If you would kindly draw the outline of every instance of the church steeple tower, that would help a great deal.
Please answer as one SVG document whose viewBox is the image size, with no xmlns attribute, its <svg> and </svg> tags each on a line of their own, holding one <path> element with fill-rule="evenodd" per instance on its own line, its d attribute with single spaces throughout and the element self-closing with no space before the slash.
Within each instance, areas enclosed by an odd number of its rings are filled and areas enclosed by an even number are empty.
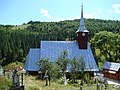
<svg viewBox="0 0 120 90">
<path fill-rule="evenodd" d="M 81 6 L 81 16 L 79 29 L 76 31 L 77 35 L 77 39 L 79 47 L 79 49 L 87 49 L 87 48 L 88 44 L 87 46 L 88 42 L 88 35 L 89 31 L 86 29 L 84 21 L 83 12 L 83 3 Z"/>
</svg>

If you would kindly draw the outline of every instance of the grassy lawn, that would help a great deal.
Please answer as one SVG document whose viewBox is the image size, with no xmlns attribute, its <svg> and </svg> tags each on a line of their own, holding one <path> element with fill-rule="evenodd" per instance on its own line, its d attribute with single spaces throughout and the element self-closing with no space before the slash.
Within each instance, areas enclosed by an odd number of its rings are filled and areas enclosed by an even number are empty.
<svg viewBox="0 0 120 90">
<path fill-rule="evenodd" d="M 65 85 L 67 86 L 57 83 L 53 82 L 52 81 L 50 86 L 45 86 L 45 81 L 37 80 L 36 81 L 35 77 L 29 76 L 25 76 L 24 79 L 25 79 L 24 83 L 25 87 L 25 90 L 76 90 L 80 87 L 76 87 L 71 85 Z"/>
<path fill-rule="evenodd" d="M 45 86 L 45 81 L 37 80 L 36 81 L 35 77 L 31 76 L 25 76 L 24 79 L 25 90 L 79 90 L 79 84 L 70 84 L 66 85 L 66 86 L 57 82 L 51 82 L 51 85 L 49 86 Z M 89 86 L 85 84 L 84 83 L 83 90 L 96 90 L 96 85 L 94 84 L 89 85 Z M 108 87 L 109 88 L 105 90 L 120 90 L 120 88 L 116 89 L 117 88 L 113 88 L 113 85 L 109 85 Z M 99 90 L 104 90 L 104 87 L 103 87 Z"/>
<path fill-rule="evenodd" d="M 73 84 L 69 83 L 69 84 L 65 86 L 64 84 L 60 84 L 60 81 L 55 82 L 51 82 L 51 85 L 49 86 L 45 86 L 45 81 L 40 80 L 36 80 L 36 77 L 32 76 L 24 76 L 24 80 L 25 90 L 79 90 L 80 86 L 79 83 Z M 12 84 L 11 78 L 9 81 L 7 78 L 5 78 L 1 77 L 0 80 L 0 90 L 5 90 L 5 89 L 10 87 Z M 82 90 L 96 90 L 96 84 L 91 84 L 89 85 L 85 84 L 84 83 L 83 88 Z M 120 87 L 117 89 L 112 86 L 114 85 L 109 85 L 107 90 L 120 90 Z M 100 89 L 100 90 L 104 90 L 104 87 L 103 87 L 101 88 Z"/>
<path fill-rule="evenodd" d="M 6 90 L 4 89 L 8 88 L 12 86 L 12 82 L 11 84 L 12 81 L 11 78 L 9 81 L 7 77 L 1 76 L 0 77 L 0 90 Z"/>
</svg>

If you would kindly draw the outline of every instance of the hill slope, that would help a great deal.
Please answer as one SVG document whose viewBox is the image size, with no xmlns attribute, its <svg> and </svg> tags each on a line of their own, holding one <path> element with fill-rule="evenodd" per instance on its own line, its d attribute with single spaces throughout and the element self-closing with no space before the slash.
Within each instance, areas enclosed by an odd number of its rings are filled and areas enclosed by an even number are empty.
<svg viewBox="0 0 120 90">
<path fill-rule="evenodd" d="M 58 41 L 65 40 L 75 40 L 76 35 L 75 33 L 79 27 L 79 19 L 75 19 L 77 20 L 69 20 L 58 22 L 44 22 L 34 21 L 36 22 L 31 21 L 26 24 L 18 26 L 8 25 L 0 25 L 0 64 L 5 65 L 14 61 L 20 61 L 20 62 L 25 60 L 26 55 L 27 55 L 30 48 L 38 48 L 40 44 L 39 44 L 41 40 L 60 40 Z M 92 37 L 93 39 L 94 34 L 99 32 L 102 31 L 107 31 L 112 32 L 115 34 L 120 34 L 120 22 L 118 21 L 107 20 L 91 19 L 85 19 L 85 24 L 88 31 L 89 29 L 90 33 L 90 39 L 89 39 L 90 41 Z"/>
</svg>

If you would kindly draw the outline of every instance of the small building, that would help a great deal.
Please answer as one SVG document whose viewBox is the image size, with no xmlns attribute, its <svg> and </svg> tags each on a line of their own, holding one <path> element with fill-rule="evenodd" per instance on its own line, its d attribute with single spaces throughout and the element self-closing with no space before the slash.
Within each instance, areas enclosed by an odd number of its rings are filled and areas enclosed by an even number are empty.
<svg viewBox="0 0 120 90">
<path fill-rule="evenodd" d="M 120 80 L 120 63 L 109 62 L 105 62 L 102 67 L 103 71 L 105 77 L 116 80 Z"/>
</svg>

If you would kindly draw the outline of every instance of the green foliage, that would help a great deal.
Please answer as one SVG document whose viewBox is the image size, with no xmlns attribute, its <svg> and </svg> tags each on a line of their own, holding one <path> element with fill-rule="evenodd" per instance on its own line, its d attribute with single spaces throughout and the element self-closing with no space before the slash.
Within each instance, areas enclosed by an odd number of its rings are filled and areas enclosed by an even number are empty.
<svg viewBox="0 0 120 90">
<path fill-rule="evenodd" d="M 58 57 L 57 62 L 58 66 L 60 66 L 61 71 L 64 72 L 68 69 L 67 68 L 69 61 L 68 56 L 67 58 L 68 54 L 67 51 L 64 51 L 60 53 L 62 54 Z"/>
<path fill-rule="evenodd" d="M 120 34 L 115 34 L 111 32 L 104 31 L 102 32 L 96 33 L 95 35 L 91 40 L 91 47 L 93 51 L 97 61 L 98 60 L 101 62 L 107 61 L 112 62 L 120 62 L 120 56 L 119 58 L 120 54 Z M 99 54 L 98 52 L 99 49 Z"/>
<path fill-rule="evenodd" d="M 60 78 L 61 78 L 62 74 L 60 71 L 60 65 L 59 67 L 56 63 L 52 63 L 52 67 L 50 71 L 50 75 L 52 80 L 55 81 Z"/>
<path fill-rule="evenodd" d="M 50 61 L 48 60 L 50 59 L 45 58 L 41 58 L 38 62 L 39 67 L 41 71 L 45 71 L 50 69 L 51 65 Z"/>
<path fill-rule="evenodd" d="M 12 82 L 7 79 L 6 77 L 2 76 L 0 76 L 0 90 L 4 90 L 11 87 L 12 86 Z"/>
<path fill-rule="evenodd" d="M 27 55 L 29 51 L 30 48 L 39 48 L 40 46 L 40 41 L 43 40 L 52 40 L 57 41 L 71 40 L 75 40 L 76 34 L 74 33 L 78 30 L 79 26 L 79 19 L 75 19 L 77 20 L 69 20 L 58 22 L 43 22 L 35 21 L 37 22 L 31 21 L 27 23 L 29 24 L 20 25 L 16 26 L 10 25 L 0 25 L 0 64 L 2 64 L 2 66 L 6 65 L 12 62 L 18 61 L 20 62 L 24 62 L 23 60 Z M 120 34 L 120 22 L 118 21 L 107 20 L 93 19 L 85 19 L 85 24 L 87 28 L 90 32 L 90 40 L 94 35 L 94 34 L 99 32 L 102 31 L 109 31 L 118 34 Z M 95 57 L 97 58 L 96 55 Z M 103 58 L 104 60 L 104 57 Z"/>
<path fill-rule="evenodd" d="M 40 69 L 42 75 L 42 79 L 44 79 L 45 74 L 47 70 L 47 76 L 48 74 L 53 81 L 60 78 L 61 77 L 60 66 L 57 65 L 56 62 L 50 62 L 49 59 L 45 58 L 41 58 L 37 63 Z"/>
<path fill-rule="evenodd" d="M 23 30 L 0 30 L 0 43 L 1 41 L 0 46 L 0 58 L 1 62 L 0 62 L 3 66 L 12 62 L 13 62 L 17 61 L 22 62 L 24 57 L 26 57 L 26 56 L 28 53 L 30 47 L 38 47 L 37 43 L 36 42 L 38 38 L 34 38 L 37 36 L 34 36 L 38 33 L 30 33 L 29 31 Z"/>
<path fill-rule="evenodd" d="M 49 59 L 45 58 L 41 58 L 37 63 L 39 67 L 41 72 L 42 72 L 42 78 L 43 80 L 46 71 L 48 71 L 48 75 L 51 75 L 49 76 L 53 79 L 51 80 L 55 80 L 61 78 L 61 77 L 63 73 L 61 72 L 65 72 L 67 70 L 68 62 L 69 64 L 69 59 L 67 58 L 67 54 L 68 55 L 66 51 L 63 51 L 60 56 L 59 56 L 57 61 L 55 62 L 50 62 Z"/>
<path fill-rule="evenodd" d="M 47 76 L 51 70 L 52 66 L 50 61 L 48 60 L 50 59 L 45 58 L 41 58 L 37 63 L 41 72 L 42 72 L 42 79 L 44 79 L 44 76 L 46 72 L 47 70 L 48 72 Z"/>
<path fill-rule="evenodd" d="M 79 73 L 82 68 L 83 70 L 83 65 L 82 61 L 83 63 L 83 58 L 81 56 L 78 60 L 75 56 L 70 62 L 71 66 L 71 70 L 70 71 L 71 75 L 71 79 L 73 79 L 74 84 L 76 82 L 78 81 L 76 81 L 79 75 L 78 71 Z"/>
<path fill-rule="evenodd" d="M 3 67 L 4 71 L 5 70 L 11 69 L 12 70 L 18 67 L 18 66 L 22 66 L 23 68 L 23 63 L 19 62 L 16 61 L 16 62 L 11 63 Z"/>
<path fill-rule="evenodd" d="M 12 30 L 21 29 L 25 29 L 32 24 L 24 24 L 22 25 L 17 25 L 11 28 Z"/>
</svg>

